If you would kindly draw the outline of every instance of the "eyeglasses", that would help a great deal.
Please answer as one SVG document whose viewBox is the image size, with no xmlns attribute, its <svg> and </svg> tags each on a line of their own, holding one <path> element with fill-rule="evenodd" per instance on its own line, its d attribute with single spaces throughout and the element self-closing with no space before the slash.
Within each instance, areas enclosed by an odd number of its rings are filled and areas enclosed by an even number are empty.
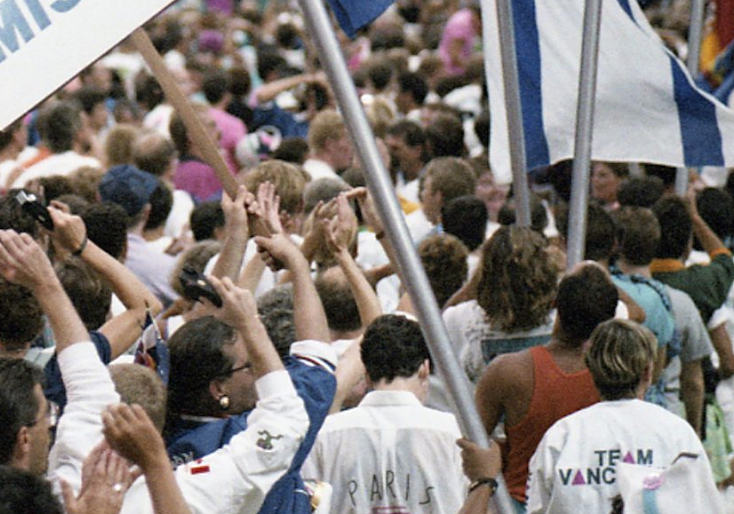
<svg viewBox="0 0 734 514">
<path fill-rule="evenodd" d="M 48 426 L 49 430 L 55 429 L 58 420 L 59 414 L 59 408 L 57 404 L 48 400 L 47 405 L 47 412 L 41 417 L 35 420 L 31 423 L 25 426 L 30 428 L 36 425 L 45 418 L 48 422 Z"/>
<path fill-rule="evenodd" d="M 238 371 L 251 369 L 252 365 L 252 364 L 248 362 L 240 366 L 233 368 L 226 372 L 221 374 L 220 376 L 230 376 L 236 372 Z"/>
</svg>

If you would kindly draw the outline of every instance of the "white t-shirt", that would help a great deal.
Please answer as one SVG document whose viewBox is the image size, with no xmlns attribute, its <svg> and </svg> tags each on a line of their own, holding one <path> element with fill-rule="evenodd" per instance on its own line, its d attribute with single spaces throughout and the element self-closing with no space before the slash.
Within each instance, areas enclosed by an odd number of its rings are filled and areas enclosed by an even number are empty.
<svg viewBox="0 0 734 514">
<path fill-rule="evenodd" d="M 101 164 L 96 158 L 84 156 L 70 150 L 66 152 L 52 155 L 28 168 L 25 171 L 19 178 L 19 183 L 26 185 L 32 180 L 42 178 L 53 176 L 66 176 L 80 168 L 85 167 L 91 167 L 101 169 Z"/>
<path fill-rule="evenodd" d="M 427 219 L 423 210 L 419 209 L 406 216 L 405 221 L 413 241 L 416 245 L 431 232 L 435 225 Z"/>
<path fill-rule="evenodd" d="M 532 329 L 508 333 L 504 331 L 494 329 L 488 324 L 484 310 L 474 299 L 445 309 L 443 318 L 453 347 L 467 375 L 472 382 L 476 383 L 491 359 L 500 354 L 519 351 L 547 343 L 550 339 L 555 318 L 555 311 L 550 312 L 546 323 Z"/>
</svg>

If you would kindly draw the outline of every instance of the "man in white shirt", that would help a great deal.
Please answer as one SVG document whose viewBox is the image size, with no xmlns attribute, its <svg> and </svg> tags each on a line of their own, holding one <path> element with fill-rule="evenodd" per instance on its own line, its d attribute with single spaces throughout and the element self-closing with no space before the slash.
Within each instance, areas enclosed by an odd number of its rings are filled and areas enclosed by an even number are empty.
<svg viewBox="0 0 734 514">
<path fill-rule="evenodd" d="M 428 391 L 429 353 L 418 323 L 399 315 L 387 315 L 376 319 L 365 332 L 360 353 L 366 370 L 368 384 L 372 389 L 357 407 L 328 417 L 317 438 L 316 444 L 303 469 L 303 476 L 329 482 L 332 486 L 331 513 L 361 513 L 366 512 L 457 513 L 462 505 L 468 483 L 462 472 L 460 452 L 454 441 L 461 436 L 454 415 L 426 408 L 422 404 Z"/>
<path fill-rule="evenodd" d="M 413 212 L 406 217 L 406 224 L 415 244 L 434 231 L 441 232 L 441 211 L 443 206 L 455 198 L 474 194 L 476 180 L 470 166 L 465 160 L 454 157 L 441 157 L 432 160 L 427 165 L 420 194 L 421 204 L 421 209 Z"/>
<path fill-rule="evenodd" d="M 39 115 L 38 122 L 38 130 L 44 143 L 53 154 L 29 167 L 21 174 L 15 185 L 26 184 L 33 180 L 56 175 L 67 176 L 79 168 L 87 166 L 97 168 L 101 167 L 100 163 L 96 158 L 83 155 L 85 145 L 89 143 L 88 129 L 85 125 L 81 111 L 74 103 L 67 101 L 61 101 L 44 108 Z"/>
<path fill-rule="evenodd" d="M 312 181 L 322 178 L 339 177 L 338 173 L 342 172 L 352 164 L 353 147 L 342 116 L 334 110 L 327 109 L 317 114 L 311 122 L 309 129 L 308 140 L 310 152 L 310 156 L 303 165 L 304 170 L 308 172 L 311 177 Z"/>
<path fill-rule="evenodd" d="M 389 151 L 391 159 L 394 163 L 396 190 L 401 196 L 407 200 L 415 203 L 419 203 L 419 177 L 424 168 L 426 156 L 425 143 L 425 135 L 422 128 L 417 123 L 402 119 L 390 127 L 386 136 L 385 141 Z"/>
</svg>

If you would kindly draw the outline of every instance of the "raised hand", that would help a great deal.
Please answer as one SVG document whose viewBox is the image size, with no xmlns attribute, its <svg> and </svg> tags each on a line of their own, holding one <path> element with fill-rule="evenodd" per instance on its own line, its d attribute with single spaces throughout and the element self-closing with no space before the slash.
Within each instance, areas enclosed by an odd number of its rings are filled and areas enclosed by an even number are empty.
<svg viewBox="0 0 734 514">
<path fill-rule="evenodd" d="M 69 213 L 68 206 L 58 201 L 52 201 L 48 209 L 54 224 L 54 230 L 48 233 L 56 247 L 68 253 L 76 252 L 86 243 L 86 228 L 83 220 L 78 216 Z"/>
<path fill-rule="evenodd" d="M 46 284 L 56 281 L 56 276 L 49 260 L 44 251 L 32 237 L 25 233 L 19 234 L 13 230 L 0 230 L 0 273 L 6 280 L 26 287 L 34 291 Z"/>
<path fill-rule="evenodd" d="M 362 216 L 367 226 L 376 234 L 383 233 L 384 228 L 381 220 L 376 211 L 373 200 L 367 189 L 363 187 L 359 187 L 347 192 L 346 194 L 348 199 L 356 199 L 359 203 Z"/>
<path fill-rule="evenodd" d="M 292 271 L 294 267 L 300 264 L 307 265 L 306 261 L 301 252 L 290 239 L 287 235 L 280 233 L 267 238 L 263 237 L 256 237 L 255 242 L 257 243 L 260 256 L 263 260 L 271 269 L 276 270 L 280 269 L 284 267 Z"/>
<path fill-rule="evenodd" d="M 75 496 L 71 486 L 64 481 L 60 482 L 66 510 L 70 514 L 117 514 L 121 509 L 125 493 L 134 480 L 135 474 L 130 472 L 129 465 L 127 461 L 109 447 L 105 440 L 93 449 L 84 461 L 82 467 L 82 485 L 79 495 Z"/>
<path fill-rule="evenodd" d="M 155 466 L 165 462 L 168 466 L 168 459 L 162 437 L 145 412 L 139 405 L 116 404 L 108 407 L 102 414 L 103 430 L 106 441 L 112 449 L 132 463 L 136 464 L 144 472 Z"/>
<path fill-rule="evenodd" d="M 275 185 L 268 181 L 260 184 L 258 188 L 256 200 L 259 210 L 260 219 L 268 230 L 270 235 L 284 232 L 280 216 L 280 198 L 276 193 Z"/>
<path fill-rule="evenodd" d="M 235 199 L 226 194 L 222 195 L 221 204 L 225 220 L 225 228 L 227 233 L 237 232 L 243 234 L 246 240 L 248 233 L 248 220 L 247 205 L 254 200 L 254 196 L 249 192 L 245 186 L 240 185 L 237 191 L 237 195 Z"/>
<path fill-rule="evenodd" d="M 251 318 L 257 317 L 257 308 L 254 300 L 250 292 L 235 285 L 233 281 L 227 277 L 221 280 L 213 276 L 207 277 L 222 301 L 222 307 L 217 309 L 210 310 L 214 316 L 221 321 L 229 325 L 238 329 L 245 327 Z M 207 304 L 211 305 L 207 300 Z"/>
<path fill-rule="evenodd" d="M 346 251 L 356 234 L 357 230 L 357 218 L 349 204 L 345 194 L 340 194 L 335 200 L 335 206 L 336 214 L 330 219 L 324 222 L 324 228 L 325 238 L 330 250 L 334 253 L 341 251 Z"/>
</svg>

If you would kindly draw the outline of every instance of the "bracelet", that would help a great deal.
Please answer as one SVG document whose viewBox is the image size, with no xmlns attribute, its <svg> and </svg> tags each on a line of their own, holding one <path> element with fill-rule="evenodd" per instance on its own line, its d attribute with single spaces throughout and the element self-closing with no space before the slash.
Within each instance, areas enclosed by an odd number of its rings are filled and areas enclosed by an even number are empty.
<svg viewBox="0 0 734 514">
<path fill-rule="evenodd" d="M 386 235 L 384 230 L 381 230 L 375 234 L 376 239 L 379 240 L 383 239 L 385 236 Z"/>
<path fill-rule="evenodd" d="M 80 256 L 86 247 L 88 242 L 88 238 L 86 234 L 85 235 L 78 249 L 72 252 L 73 257 L 74 256 Z"/>
<path fill-rule="evenodd" d="M 476 480 L 471 483 L 469 487 L 469 493 L 471 493 L 480 486 L 487 485 L 490 487 L 491 491 L 490 496 L 493 496 L 498 487 L 498 484 L 495 478 L 488 477 L 484 477 Z"/>
</svg>

